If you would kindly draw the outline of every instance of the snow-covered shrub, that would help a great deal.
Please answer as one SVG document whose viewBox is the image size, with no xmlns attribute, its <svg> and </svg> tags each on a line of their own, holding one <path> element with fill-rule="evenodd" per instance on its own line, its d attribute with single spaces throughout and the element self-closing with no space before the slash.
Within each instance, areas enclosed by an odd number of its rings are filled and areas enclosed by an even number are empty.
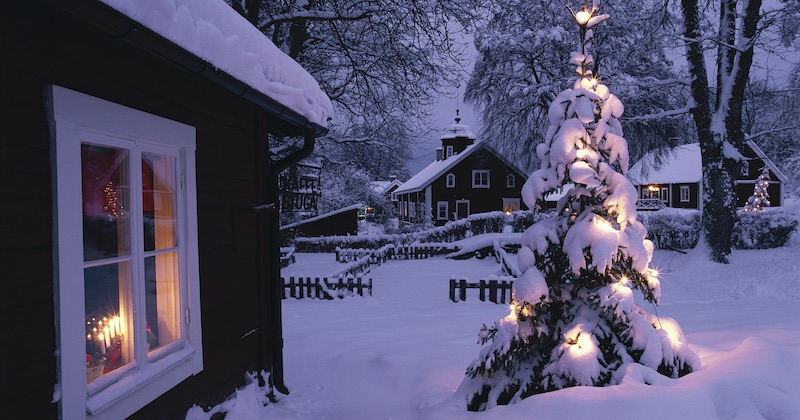
<svg viewBox="0 0 800 420">
<path fill-rule="evenodd" d="M 531 209 L 547 194 L 571 182 L 576 185 L 557 202 L 557 216 L 541 220 L 525 231 L 518 255 L 518 268 L 522 275 L 514 281 L 510 314 L 479 333 L 479 342 L 486 345 L 467 370 L 467 375 L 456 393 L 465 398 L 469 410 L 483 410 L 499 404 L 513 403 L 531 395 L 573 386 L 600 386 L 618 383 L 628 364 L 637 363 L 672 378 L 684 375 L 699 367 L 699 358 L 685 345 L 678 323 L 659 319 L 634 303 L 633 289 L 638 289 L 647 301 L 657 305 L 660 299 L 660 283 L 655 270 L 649 268 L 653 248 L 643 224 L 636 219 L 636 190 L 623 174 L 628 170 L 628 149 L 619 120 L 624 108 L 620 100 L 595 78 L 590 69 L 593 59 L 585 50 L 592 36 L 591 28 L 609 17 L 593 10 L 574 13 L 581 35 L 580 49 L 571 55 L 570 63 L 577 66 L 579 77 L 574 86 L 558 95 L 551 104 L 548 115 L 551 124 L 543 143 L 536 148 L 542 167 L 530 175 L 522 190 L 522 197 Z"/>
<path fill-rule="evenodd" d="M 548 211 L 544 212 L 531 210 L 526 210 L 522 211 L 518 211 L 511 213 L 508 217 L 507 224 L 511 226 L 514 232 L 523 232 L 535 223 L 543 219 L 551 217 L 555 215 L 555 211 Z"/>
<path fill-rule="evenodd" d="M 337 247 L 343 248 L 359 248 L 376 249 L 390 243 L 397 243 L 401 239 L 403 235 L 372 235 L 370 236 L 338 236 L 316 237 L 311 238 L 305 237 L 299 237 L 294 239 L 294 245 L 296 252 L 307 253 L 334 253 Z"/>
<path fill-rule="evenodd" d="M 501 211 L 492 211 L 494 212 L 480 213 L 471 215 L 466 218 L 469 224 L 472 235 L 476 235 L 488 233 L 495 233 L 502 232 L 505 225 L 506 225 L 507 215 Z"/>
<path fill-rule="evenodd" d="M 696 210 L 688 210 L 667 208 L 653 212 L 638 212 L 638 219 L 643 223 L 647 230 L 649 239 L 653 242 L 654 246 L 659 249 L 689 249 L 694 248 L 700 238 L 701 226 L 701 212 Z"/>
<path fill-rule="evenodd" d="M 738 212 L 739 219 L 734 227 L 732 236 L 733 246 L 738 249 L 764 249 L 781 247 L 785 245 L 798 225 L 797 216 L 791 210 L 775 207 L 765 211 L 750 212 L 742 211 Z"/>
</svg>

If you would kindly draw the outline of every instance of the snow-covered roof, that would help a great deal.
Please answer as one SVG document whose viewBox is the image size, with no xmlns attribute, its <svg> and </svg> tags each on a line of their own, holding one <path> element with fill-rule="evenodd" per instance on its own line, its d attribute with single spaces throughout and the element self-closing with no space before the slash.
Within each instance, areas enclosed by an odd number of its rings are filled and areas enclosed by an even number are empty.
<svg viewBox="0 0 800 420">
<path fill-rule="evenodd" d="M 702 164 L 699 143 L 678 146 L 672 150 L 671 154 L 662 160 L 660 165 L 656 168 L 656 160 L 654 152 L 647 153 L 644 157 L 632 166 L 626 176 L 635 184 L 641 185 L 646 184 L 691 183 L 699 182 L 702 178 Z"/>
<path fill-rule="evenodd" d="M 280 227 L 281 230 L 289 229 L 305 224 L 321 220 L 332 216 L 350 211 L 357 210 L 364 208 L 364 204 L 358 203 L 345 207 L 326 213 L 313 217 L 289 224 Z"/>
<path fill-rule="evenodd" d="M 388 180 L 376 181 L 370 182 L 370 187 L 372 191 L 378 194 L 384 194 L 393 186 L 399 186 L 403 184 L 402 182 L 396 179 Z"/>
<path fill-rule="evenodd" d="M 333 108 L 330 99 L 320 88 L 316 80 L 296 62 L 277 48 L 268 38 L 222 0 L 154 0 L 142 1 L 120 0 L 100 0 L 104 3 L 160 35 L 194 55 L 308 119 L 312 123 L 327 127 L 328 121 L 333 115 Z"/>
<path fill-rule="evenodd" d="M 434 161 L 419 172 L 395 190 L 396 194 L 415 192 L 423 189 L 436 179 L 459 163 L 476 150 L 482 146 L 480 141 L 466 147 L 463 151 L 443 160 Z"/>
<path fill-rule="evenodd" d="M 445 133 L 440 138 L 440 140 L 448 139 L 452 139 L 458 137 L 465 137 L 469 139 L 475 140 L 476 137 L 468 125 L 460 124 L 460 118 L 456 118 L 456 121 L 449 126 L 445 129 Z"/>
<path fill-rule="evenodd" d="M 648 153 L 639 161 L 631 167 L 626 175 L 634 184 L 642 185 L 649 184 L 688 183 L 700 182 L 702 178 L 702 158 L 699 143 L 678 146 L 673 149 L 671 154 L 663 159 L 656 170 L 654 152 Z M 754 152 L 776 176 L 780 182 L 787 182 L 785 176 L 752 140 L 746 140 L 747 144 Z M 645 169 L 649 170 L 648 174 L 643 173 Z"/>
</svg>

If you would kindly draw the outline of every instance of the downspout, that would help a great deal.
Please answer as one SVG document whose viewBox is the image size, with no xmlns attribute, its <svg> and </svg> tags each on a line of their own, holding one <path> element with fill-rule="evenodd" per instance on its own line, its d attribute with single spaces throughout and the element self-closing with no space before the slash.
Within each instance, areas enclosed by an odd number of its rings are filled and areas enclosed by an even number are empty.
<svg viewBox="0 0 800 420">
<path fill-rule="evenodd" d="M 304 142 L 302 148 L 275 162 L 269 167 L 267 177 L 267 206 L 272 206 L 273 210 L 268 212 L 267 234 L 268 272 L 266 289 L 269 293 L 270 300 L 267 304 L 267 310 L 260 313 L 262 325 L 271 327 L 261 329 L 262 344 L 264 349 L 271 349 L 272 358 L 271 365 L 270 383 L 274 389 L 283 394 L 289 395 L 289 391 L 284 382 L 283 361 L 282 303 L 281 294 L 283 285 L 281 280 L 280 267 L 280 209 L 278 183 L 278 177 L 280 173 L 291 165 L 309 156 L 314 149 L 316 134 L 314 127 L 304 127 Z M 272 333 L 272 340 L 268 340 L 267 333 L 270 329 Z"/>
</svg>

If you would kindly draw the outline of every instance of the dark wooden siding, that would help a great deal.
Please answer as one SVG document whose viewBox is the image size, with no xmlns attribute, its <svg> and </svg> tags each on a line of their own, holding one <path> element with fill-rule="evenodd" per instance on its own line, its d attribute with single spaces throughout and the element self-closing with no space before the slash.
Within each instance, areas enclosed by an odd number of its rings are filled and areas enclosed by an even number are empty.
<svg viewBox="0 0 800 420">
<path fill-rule="evenodd" d="M 432 207 L 431 213 L 435 224 L 442 225 L 447 221 L 436 220 L 437 201 L 447 201 L 451 220 L 456 208 L 456 200 L 470 200 L 470 214 L 482 213 L 493 211 L 503 211 L 503 198 L 520 198 L 521 209 L 527 209 L 521 198 L 521 189 L 526 179 L 510 168 L 496 156 L 485 149 L 478 149 L 457 165 L 434 181 L 431 185 L 432 197 L 431 203 Z M 472 171 L 486 169 L 490 170 L 490 188 L 472 188 Z M 455 188 L 446 188 L 446 176 L 449 172 L 455 175 Z M 508 188 L 506 182 L 506 176 L 510 173 L 515 175 L 515 186 Z"/>
<path fill-rule="evenodd" d="M 58 408 L 51 401 L 56 380 L 52 238 L 53 226 L 49 134 L 43 99 L 47 84 L 55 84 L 194 126 L 197 130 L 197 185 L 204 366 L 202 373 L 190 378 L 135 414 L 136 418 L 181 418 L 191 404 L 216 404 L 242 382 L 244 371 L 257 369 L 257 334 L 247 334 L 257 328 L 256 237 L 256 215 L 237 211 L 258 205 L 257 141 L 266 141 L 267 116 L 250 104 L 205 81 L 125 43 L 109 37 L 70 16 L 41 3 L 11 1 L 0 6 L 0 114 L 2 118 L 0 141 L 0 181 L 3 197 L 0 212 L 0 278 L 3 284 L 0 303 L 0 320 L 9 328 L 0 347 L 0 418 L 12 418 L 22 412 L 29 418 L 53 418 Z"/>
<path fill-rule="evenodd" d="M 678 208 L 695 209 L 699 209 L 699 185 L 695 183 L 691 183 L 687 184 L 670 184 L 670 191 L 672 202 L 672 207 Z M 681 186 L 689 186 L 689 202 L 681 202 L 680 197 L 681 199 L 680 192 Z"/>
</svg>

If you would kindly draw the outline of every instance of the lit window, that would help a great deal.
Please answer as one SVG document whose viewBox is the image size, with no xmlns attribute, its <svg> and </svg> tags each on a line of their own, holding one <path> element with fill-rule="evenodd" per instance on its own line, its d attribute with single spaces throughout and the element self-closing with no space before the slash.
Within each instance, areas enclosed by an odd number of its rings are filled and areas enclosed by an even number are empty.
<svg viewBox="0 0 800 420">
<path fill-rule="evenodd" d="M 514 188 L 516 184 L 516 178 L 514 174 L 508 174 L 506 180 L 506 184 L 507 188 Z"/>
<path fill-rule="evenodd" d="M 520 198 L 503 198 L 503 212 L 507 214 L 511 214 L 513 212 L 520 210 Z"/>
<path fill-rule="evenodd" d="M 490 184 L 490 170 L 473 170 L 472 173 L 473 177 L 472 188 L 489 188 Z"/>
<path fill-rule="evenodd" d="M 196 204 L 194 164 L 195 130 L 189 126 L 62 88 L 54 86 L 51 116 L 56 125 L 53 146 L 57 157 L 53 173 L 57 187 L 56 223 L 58 227 L 57 270 L 61 398 L 61 417 L 72 418 L 103 414 L 126 417 L 191 375 L 202 370 L 197 259 Z"/>
<path fill-rule="evenodd" d="M 680 188 L 680 201 L 683 202 L 689 202 L 690 200 L 690 189 L 688 185 L 681 185 Z"/>
<path fill-rule="evenodd" d="M 456 182 L 456 178 L 454 174 L 450 173 L 446 175 L 446 188 L 455 188 Z"/>
<path fill-rule="evenodd" d="M 454 155 L 454 149 L 452 145 L 448 145 L 447 147 L 446 145 L 446 157 L 448 158 Z"/>
<path fill-rule="evenodd" d="M 438 201 L 437 204 L 437 220 L 448 220 L 448 211 L 449 213 L 448 205 L 448 201 Z"/>
</svg>

